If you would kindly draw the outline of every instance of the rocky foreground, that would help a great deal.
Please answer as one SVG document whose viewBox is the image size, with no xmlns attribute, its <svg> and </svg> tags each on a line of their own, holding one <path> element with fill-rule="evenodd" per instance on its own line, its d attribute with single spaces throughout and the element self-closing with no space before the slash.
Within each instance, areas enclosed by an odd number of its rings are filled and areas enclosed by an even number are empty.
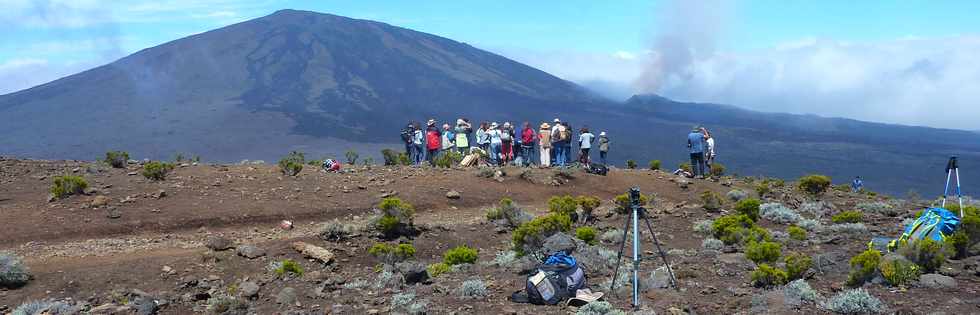
<svg viewBox="0 0 980 315">
<path fill-rule="evenodd" d="M 896 237 L 910 218 L 932 202 L 912 197 L 902 200 L 885 196 L 828 189 L 816 194 L 803 192 L 793 183 L 752 178 L 685 179 L 654 170 L 613 170 L 605 178 L 576 170 L 524 169 L 445 169 L 368 166 L 337 173 L 322 173 L 307 165 L 297 176 L 285 176 L 277 166 L 260 164 L 234 165 L 177 164 L 161 181 L 143 177 L 144 164 L 127 162 L 121 169 L 94 162 L 0 159 L 0 251 L 0 313 L 46 310 L 50 314 L 176 314 L 199 313 L 232 314 L 379 314 L 502 314 L 616 314 L 619 309 L 630 313 L 626 261 L 615 261 L 624 218 L 613 199 L 635 185 L 655 201 L 649 205 L 652 223 L 679 282 L 674 290 L 650 240 L 645 236 L 641 308 L 636 313 L 698 314 L 801 313 L 980 313 L 980 299 L 976 298 L 980 270 L 980 248 L 947 249 L 937 268 L 921 268 L 898 281 L 876 263 L 869 274 L 856 276 L 851 259 L 865 251 L 872 236 Z M 541 254 L 568 247 L 587 270 L 590 289 L 606 293 L 607 304 L 540 306 L 511 303 L 507 297 L 524 287 L 525 274 L 536 265 Z M 569 210 L 581 218 L 567 229 L 541 232 L 515 248 L 514 234 L 531 220 Z M 88 186 L 65 196 L 50 196 L 56 176 L 80 176 Z M 728 233 L 718 230 L 718 222 L 754 214 L 745 205 L 758 198 L 754 220 L 741 222 Z M 588 218 L 580 200 L 548 202 L 552 196 L 592 196 L 600 201 Z M 886 252 L 881 261 L 915 264 L 922 262 Z M 615 291 L 609 289 L 617 262 L 624 268 Z M 389 231 L 380 222 L 388 214 L 400 220 Z M 398 205 L 380 206 L 383 198 L 398 198 Z M 802 270 L 793 269 L 805 257 L 811 262 Z M 765 277 L 758 276 L 764 265 L 773 270 Z M 779 252 L 761 249 L 773 243 Z"/>
</svg>

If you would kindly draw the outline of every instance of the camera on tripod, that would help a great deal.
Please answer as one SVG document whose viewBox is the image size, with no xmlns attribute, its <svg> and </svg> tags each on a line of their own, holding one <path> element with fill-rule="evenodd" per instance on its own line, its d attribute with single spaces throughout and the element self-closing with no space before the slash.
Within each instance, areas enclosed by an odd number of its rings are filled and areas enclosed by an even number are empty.
<svg viewBox="0 0 980 315">
<path fill-rule="evenodd" d="M 641 201 L 641 196 L 640 189 L 637 187 L 632 187 L 629 191 L 629 198 L 631 206 L 632 207 L 640 207 L 642 206 Z"/>
<path fill-rule="evenodd" d="M 628 192 L 631 211 L 631 215 L 625 218 L 625 225 L 623 229 L 623 234 L 620 244 L 620 249 L 617 258 L 617 262 L 622 259 L 626 245 L 628 232 L 632 226 L 632 240 L 633 268 L 632 272 L 633 294 L 632 304 L 635 308 L 639 306 L 639 288 L 640 280 L 639 276 L 640 262 L 641 258 L 639 221 L 642 219 L 645 223 L 651 239 L 665 266 L 670 277 L 670 286 L 679 291 L 676 280 L 667 258 L 667 255 L 662 249 L 650 222 L 650 218 L 644 215 L 645 210 L 642 203 L 642 196 L 638 187 L 632 187 Z M 610 287 L 610 291 L 615 292 L 616 282 L 619 272 L 620 265 L 618 263 L 614 272 L 613 279 Z"/>
</svg>

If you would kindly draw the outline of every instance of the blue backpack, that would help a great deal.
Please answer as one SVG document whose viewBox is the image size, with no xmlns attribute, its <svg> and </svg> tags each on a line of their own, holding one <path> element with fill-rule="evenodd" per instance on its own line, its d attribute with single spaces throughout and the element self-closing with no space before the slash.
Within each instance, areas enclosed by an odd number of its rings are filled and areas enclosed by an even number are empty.
<svg viewBox="0 0 980 315">
<path fill-rule="evenodd" d="M 584 271 L 573 257 L 564 252 L 556 252 L 548 257 L 526 281 L 525 292 L 515 292 L 511 297 L 511 301 L 519 303 L 528 303 L 540 305 L 556 305 L 576 295 L 576 291 L 586 287 L 586 279 Z"/>
<path fill-rule="evenodd" d="M 889 250 L 895 250 L 899 244 L 911 243 L 919 240 L 930 239 L 940 243 L 944 243 L 945 239 L 954 233 L 960 225 L 960 218 L 955 214 L 944 208 L 929 208 L 924 211 L 920 217 L 906 227 L 902 235 L 896 240 L 890 243 L 888 247 Z"/>
</svg>

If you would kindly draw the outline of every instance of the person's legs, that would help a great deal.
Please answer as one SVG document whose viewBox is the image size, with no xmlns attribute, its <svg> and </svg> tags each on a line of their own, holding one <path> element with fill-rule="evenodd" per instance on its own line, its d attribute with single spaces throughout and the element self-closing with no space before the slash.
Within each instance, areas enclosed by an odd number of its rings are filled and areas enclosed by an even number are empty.
<svg viewBox="0 0 980 315">
<path fill-rule="evenodd" d="M 701 178 L 703 178 L 706 176 L 705 172 L 705 168 L 704 157 L 703 153 L 700 153 L 696 154 L 698 172 Z"/>
<path fill-rule="evenodd" d="M 690 156 L 690 162 L 691 172 L 694 177 L 698 176 L 698 166 L 697 168 L 698 162 L 697 153 L 691 153 Z"/>
<path fill-rule="evenodd" d="M 495 165 L 498 165 L 500 160 L 501 146 L 500 144 L 490 144 L 490 153 L 489 151 L 491 163 Z"/>
<path fill-rule="evenodd" d="M 600 160 L 603 165 L 606 165 L 607 163 L 607 151 L 600 151 Z"/>
<path fill-rule="evenodd" d="M 433 149 L 428 151 L 427 159 L 429 163 L 431 166 L 435 166 L 434 161 L 436 157 L 439 153 L 439 149 Z"/>
<path fill-rule="evenodd" d="M 591 160 L 590 153 L 590 148 L 586 148 L 582 149 L 582 158 L 583 164 L 590 164 Z"/>
</svg>

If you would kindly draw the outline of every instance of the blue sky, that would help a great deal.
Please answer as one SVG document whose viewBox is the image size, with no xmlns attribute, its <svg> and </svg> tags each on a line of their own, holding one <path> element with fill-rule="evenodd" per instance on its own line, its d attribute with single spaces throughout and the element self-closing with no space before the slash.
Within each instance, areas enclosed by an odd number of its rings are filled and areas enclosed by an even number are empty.
<svg viewBox="0 0 980 315">
<path fill-rule="evenodd" d="M 927 118 L 929 101 L 937 99 L 948 106 L 969 110 L 977 96 L 966 90 L 980 82 L 980 63 L 971 57 L 980 45 L 980 1 L 560 1 L 298 1 L 276 0 L 245 1 L 227 0 L 199 1 L 184 0 L 130 1 L 0 0 L 6 9 L 0 12 L 0 26 L 6 30 L 0 40 L 0 93 L 9 93 L 115 60 L 130 53 L 174 39 L 272 13 L 283 8 L 302 9 L 381 21 L 458 40 L 504 55 L 598 90 L 615 99 L 638 93 L 657 93 L 682 100 L 730 103 L 759 110 L 811 113 L 879 121 L 975 129 L 968 121 L 955 118 Z M 927 86 L 910 93 L 910 88 Z"/>
</svg>

